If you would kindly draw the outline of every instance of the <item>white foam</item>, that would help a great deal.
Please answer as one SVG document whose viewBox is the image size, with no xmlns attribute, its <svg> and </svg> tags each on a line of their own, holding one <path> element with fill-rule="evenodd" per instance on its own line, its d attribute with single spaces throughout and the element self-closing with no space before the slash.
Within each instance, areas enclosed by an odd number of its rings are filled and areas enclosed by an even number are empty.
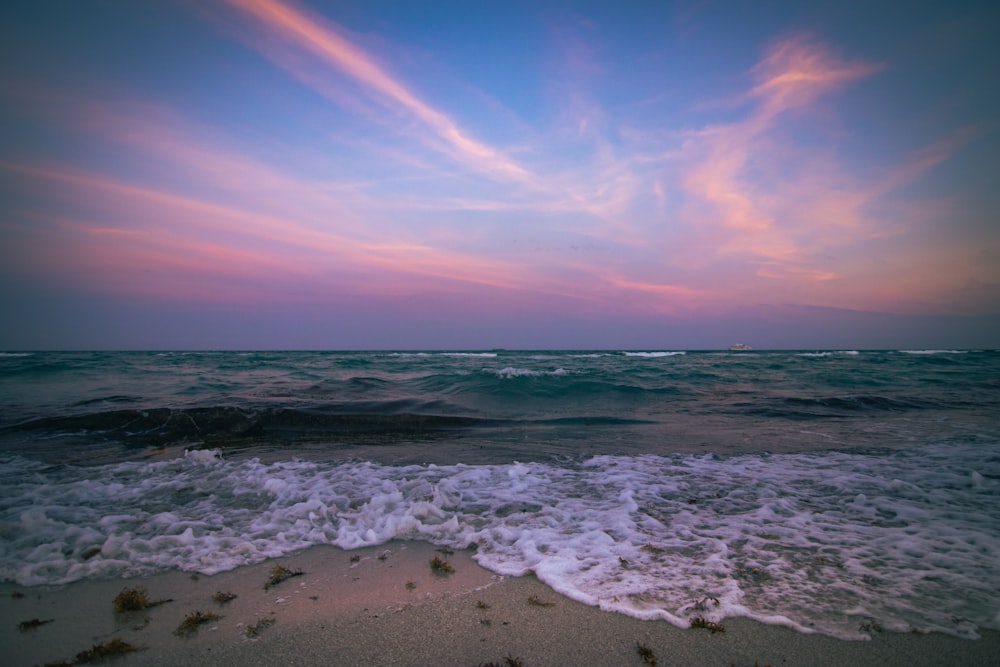
<svg viewBox="0 0 1000 667">
<path fill-rule="evenodd" d="M 564 368 L 559 368 L 552 370 L 541 370 L 510 367 L 506 367 L 502 369 L 483 369 L 503 378 L 524 377 L 555 376 L 559 376 L 569 374 Z"/>
<path fill-rule="evenodd" d="M 906 354 L 921 355 L 950 354 L 965 354 L 969 351 L 965 350 L 932 349 L 928 349 L 924 350 L 900 350 L 899 352 Z"/>
<path fill-rule="evenodd" d="M 856 350 L 830 350 L 832 351 L 810 352 L 799 353 L 795 356 L 806 357 L 815 357 L 819 358 L 837 355 L 852 356 L 859 356 L 860 352 Z"/>
<path fill-rule="evenodd" d="M 421 352 L 395 352 L 387 354 L 390 357 L 427 357 L 436 356 L 459 357 L 492 358 L 497 357 L 497 353 L 493 352 L 437 352 L 433 353 Z"/>
<path fill-rule="evenodd" d="M 686 351 L 668 351 L 646 352 L 623 352 L 624 356 L 631 357 L 656 358 L 675 356 L 681 356 L 686 355 Z"/>
<path fill-rule="evenodd" d="M 599 456 L 577 464 L 512 463 L 507 465 L 385 466 L 368 462 L 226 461 L 213 452 L 189 452 L 175 461 L 55 468 L 17 458 L 0 464 L 0 577 L 25 585 L 62 583 L 83 578 L 138 574 L 176 568 L 210 574 L 320 544 L 354 548 L 399 539 L 415 539 L 458 548 L 477 545 L 476 560 L 496 572 L 517 575 L 531 571 L 558 592 L 586 603 L 641 618 L 660 618 L 684 627 L 694 615 L 717 621 L 734 615 L 847 638 L 865 637 L 858 627 L 870 617 L 886 628 L 932 630 L 973 637 L 980 628 L 1000 629 L 996 611 L 1000 606 L 1000 524 L 996 516 L 1000 462 L 986 446 L 952 445 L 909 452 L 715 456 Z"/>
</svg>

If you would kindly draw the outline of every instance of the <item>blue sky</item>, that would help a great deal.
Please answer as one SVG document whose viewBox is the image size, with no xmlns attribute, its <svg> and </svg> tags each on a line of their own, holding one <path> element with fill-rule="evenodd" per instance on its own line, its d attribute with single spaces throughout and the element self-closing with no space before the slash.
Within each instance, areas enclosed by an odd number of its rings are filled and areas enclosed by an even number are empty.
<svg viewBox="0 0 1000 667">
<path fill-rule="evenodd" d="M 990 29 L 1000 23 L 1000 8 L 973 2 L 431 2 L 288 2 L 276 0 L 152 3 L 94 2 L 8 2 L 0 12 L 0 224 L 0 348 L 471 348 L 514 347 L 713 348 L 743 340 L 758 347 L 1000 347 L 1000 221 L 998 213 L 1000 54 Z"/>
</svg>

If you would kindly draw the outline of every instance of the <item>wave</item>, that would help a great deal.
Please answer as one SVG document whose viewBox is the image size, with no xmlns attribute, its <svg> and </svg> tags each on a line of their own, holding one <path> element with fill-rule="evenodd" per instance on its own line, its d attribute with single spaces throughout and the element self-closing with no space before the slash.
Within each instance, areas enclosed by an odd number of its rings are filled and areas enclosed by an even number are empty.
<svg viewBox="0 0 1000 667">
<path fill-rule="evenodd" d="M 209 445 L 228 447 L 261 440 L 276 441 L 295 439 L 327 440 L 332 441 L 346 439 L 355 441 L 364 436 L 376 436 L 383 440 L 432 438 L 456 430 L 497 424 L 501 421 L 460 415 L 434 414 L 451 408 L 439 403 L 418 405 L 411 401 L 341 404 L 338 412 L 321 412 L 288 408 L 247 409 L 234 407 L 126 409 L 30 420 L 0 429 L 6 433 L 40 433 L 47 437 L 62 435 L 83 439 L 88 442 L 113 442 L 132 447 L 159 447 L 190 444 Z M 427 412 L 413 411 L 423 407 Z"/>
<path fill-rule="evenodd" d="M 901 412 L 927 409 L 942 406 L 911 398 L 893 398 L 875 395 L 849 395 L 839 396 L 806 398 L 802 397 L 785 397 L 757 402 L 741 402 L 736 404 L 737 408 L 751 414 L 790 419 L 809 419 L 856 415 L 867 412 Z"/>
<path fill-rule="evenodd" d="M 403 538 L 474 550 L 477 562 L 504 576 L 532 573 L 555 590 L 581 602 L 642 618 L 663 619 L 685 628 L 694 613 L 714 621 L 739 615 L 850 639 L 866 637 L 858 626 L 872 618 L 888 630 L 936 631 L 974 638 L 980 628 L 999 628 L 1000 566 L 987 555 L 1000 551 L 994 507 L 1000 495 L 1000 461 L 968 443 L 896 452 L 716 456 L 598 456 L 581 462 L 391 466 L 367 462 L 227 461 L 215 451 L 199 450 L 170 461 L 120 463 L 95 469 L 44 465 L 17 458 L 0 461 L 0 499 L 5 527 L 0 537 L 0 577 L 22 585 L 57 584 L 86 578 L 132 575 L 175 569 L 211 574 L 325 543 L 351 549 Z"/>
<path fill-rule="evenodd" d="M 110 395 L 80 400 L 70 405 L 73 407 L 82 407 L 105 404 L 115 404 L 141 402 L 142 398 L 138 396 L 120 395 Z"/>
</svg>

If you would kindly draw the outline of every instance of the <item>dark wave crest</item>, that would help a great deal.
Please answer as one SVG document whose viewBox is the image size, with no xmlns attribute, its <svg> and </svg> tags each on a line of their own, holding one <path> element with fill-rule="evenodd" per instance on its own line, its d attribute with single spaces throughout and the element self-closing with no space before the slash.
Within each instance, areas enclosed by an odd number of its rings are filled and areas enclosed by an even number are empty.
<svg viewBox="0 0 1000 667">
<path fill-rule="evenodd" d="M 225 447 L 252 441 L 271 440 L 338 440 L 348 438 L 354 441 L 368 437 L 387 439 L 422 439 L 459 430 L 495 424 L 493 420 L 470 417 L 392 411 L 391 406 L 381 405 L 380 412 L 327 413 L 289 408 L 248 409 L 235 407 L 172 409 L 168 408 L 115 410 L 33 420 L 3 429 L 6 434 L 34 434 L 46 437 L 79 437 L 91 442 L 98 441 L 111 442 L 133 447 L 161 447 L 186 444 Z"/>
<path fill-rule="evenodd" d="M 792 419 L 819 419 L 833 417 L 851 417 L 876 412 L 904 412 L 929 409 L 942 406 L 923 400 L 911 398 L 897 398 L 875 395 L 854 395 L 850 396 L 816 397 L 812 398 L 790 397 L 770 399 L 760 403 L 743 403 L 737 404 L 747 413 L 762 416 Z"/>
</svg>

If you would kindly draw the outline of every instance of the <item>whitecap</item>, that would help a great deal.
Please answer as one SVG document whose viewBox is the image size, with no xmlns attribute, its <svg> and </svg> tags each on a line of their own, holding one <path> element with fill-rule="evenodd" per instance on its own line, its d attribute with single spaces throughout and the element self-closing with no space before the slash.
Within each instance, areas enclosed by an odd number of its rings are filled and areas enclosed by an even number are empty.
<svg viewBox="0 0 1000 667">
<path fill-rule="evenodd" d="M 506 367 L 502 369 L 483 369 L 487 372 L 490 372 L 502 378 L 527 377 L 554 376 L 559 376 L 566 375 L 569 373 L 565 369 L 559 368 L 552 370 L 540 370 L 511 367 Z"/>
<path fill-rule="evenodd" d="M 645 352 L 641 351 L 637 352 L 623 352 L 624 356 L 629 357 L 656 358 L 687 355 L 685 351 L 665 351 Z"/>
</svg>

